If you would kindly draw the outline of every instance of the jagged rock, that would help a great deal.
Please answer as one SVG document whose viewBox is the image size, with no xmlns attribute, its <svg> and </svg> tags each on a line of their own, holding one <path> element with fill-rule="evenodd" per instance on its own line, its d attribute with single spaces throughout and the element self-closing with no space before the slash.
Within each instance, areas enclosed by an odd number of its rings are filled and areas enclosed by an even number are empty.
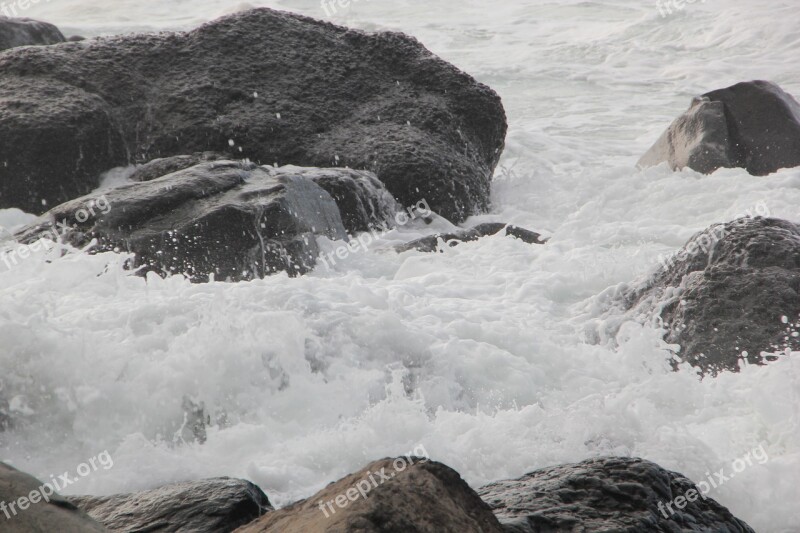
<svg viewBox="0 0 800 533">
<path fill-rule="evenodd" d="M 135 493 L 99 497 L 93 496 L 75 496 L 67 499 L 113 532 L 204 533 L 227 533 L 258 518 L 268 512 L 272 511 L 272 507 L 266 495 L 255 485 L 248 481 L 224 477 L 171 484 L 154 489 Z"/>
<path fill-rule="evenodd" d="M 535 471 L 515 480 L 495 482 L 478 490 L 479 495 L 488 503 L 509 533 L 556 533 L 589 532 L 640 533 L 647 532 L 662 533 L 703 532 L 754 533 L 747 524 L 733 516 L 730 511 L 707 496 L 683 475 L 668 471 L 651 462 L 636 458 L 615 458 L 594 459 L 575 464 L 560 465 Z"/>
<path fill-rule="evenodd" d="M 239 529 L 236 533 L 320 533 L 325 532 L 400 533 L 499 533 L 503 530 L 489 508 L 461 478 L 455 471 L 440 463 L 414 458 L 399 458 L 375 461 L 362 470 L 329 485 L 312 497 L 266 515 L 260 519 Z"/>
<path fill-rule="evenodd" d="M 629 290 L 625 296 L 625 305 L 631 315 L 656 320 L 667 329 L 666 342 L 680 345 L 679 360 L 688 362 L 706 372 L 714 374 L 722 370 L 738 370 L 742 356 L 751 364 L 763 364 L 762 351 L 771 352 L 800 349 L 800 338 L 793 336 L 800 316 L 800 227 L 790 222 L 773 218 L 747 217 L 723 224 L 716 224 L 693 237 L 682 250 L 670 257 L 662 258 L 662 266 L 650 280 Z"/>
<path fill-rule="evenodd" d="M 430 235 L 395 247 L 396 252 L 401 253 L 410 250 L 416 250 L 424 252 L 434 252 L 440 250 L 440 240 L 449 246 L 455 246 L 462 242 L 474 241 L 482 237 L 497 234 L 504 230 L 504 235 L 517 238 L 528 244 L 543 244 L 547 241 L 542 239 L 540 234 L 515 226 L 502 223 L 483 223 L 467 230 L 451 233 Z"/>
<path fill-rule="evenodd" d="M 21 46 L 38 45 L 47 45 L 60 43 L 65 41 L 63 34 L 59 31 L 57 27 L 51 24 L 27 18 L 12 18 L 0 16 L 0 50 L 4 50 Z"/>
<path fill-rule="evenodd" d="M 207 281 L 212 274 L 216 279 L 234 281 L 259 277 L 280 271 L 295 275 L 304 273 L 314 266 L 319 253 L 316 235 L 340 240 L 347 237 L 338 206 L 330 195 L 314 181 L 332 179 L 354 182 L 353 189 L 365 195 L 358 200 L 364 205 L 374 205 L 385 196 L 385 190 L 359 186 L 368 176 L 362 172 L 344 169 L 302 169 L 295 167 L 259 167 L 249 162 L 209 161 L 156 178 L 97 193 L 62 204 L 16 234 L 21 243 L 31 243 L 40 238 L 57 236 L 77 247 L 84 247 L 97 238 L 93 251 L 130 251 L 136 254 L 135 266 L 141 268 L 141 272 L 155 271 L 161 274 L 181 273 L 198 282 Z M 369 212 L 362 221 L 352 212 L 352 219 L 367 224 L 377 214 Z M 366 195 L 379 194 L 378 199 Z M 15 260 L 6 255 L 4 261 Z"/>
<path fill-rule="evenodd" d="M 230 15 L 187 33 L 118 36 L 50 47 L 21 48 L 0 54 L 0 138 L 7 140 L 0 147 L 0 208 L 15 207 L 39 214 L 53 206 L 88 193 L 97 186 L 100 174 L 110 169 L 162 157 L 211 151 L 264 164 L 355 168 L 373 171 L 402 205 L 413 205 L 424 199 L 438 213 L 456 222 L 489 207 L 490 178 L 503 149 L 506 129 L 505 115 L 498 94 L 429 52 L 413 38 L 397 33 L 368 34 L 297 15 L 261 8 Z"/>
<path fill-rule="evenodd" d="M 5 533 L 53 532 L 64 533 L 104 533 L 106 529 L 67 500 L 55 492 L 52 484 L 46 485 L 37 479 L 0 461 L 0 529 Z"/>
<path fill-rule="evenodd" d="M 742 167 L 754 175 L 766 175 L 782 168 L 800 166 L 800 103 L 774 83 L 763 81 L 740 82 L 730 87 L 710 92 L 694 99 L 688 111 L 674 121 L 638 163 L 640 167 L 653 166 L 665 161 L 675 170 L 687 167 L 705 174 L 711 173 L 720 168 Z"/>
</svg>

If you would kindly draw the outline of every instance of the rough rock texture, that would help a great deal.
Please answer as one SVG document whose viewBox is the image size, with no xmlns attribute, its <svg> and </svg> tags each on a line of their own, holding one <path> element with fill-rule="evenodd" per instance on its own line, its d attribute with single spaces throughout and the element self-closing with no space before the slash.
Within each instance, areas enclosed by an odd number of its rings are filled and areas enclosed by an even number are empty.
<svg viewBox="0 0 800 533">
<path fill-rule="evenodd" d="M 496 482 L 479 489 L 478 493 L 492 508 L 509 533 L 557 533 L 590 532 L 594 533 L 695 532 L 754 533 L 749 526 L 735 517 L 724 507 L 712 499 L 702 497 L 693 483 L 680 474 L 668 471 L 654 463 L 636 458 L 599 458 L 578 463 L 556 466 L 535 471 L 518 479 Z M 679 496 L 686 497 L 691 488 L 697 492 L 688 494 L 695 502 L 680 502 L 685 507 L 679 510 L 672 501 Z M 666 503 L 671 504 L 672 514 Z"/>
<path fill-rule="evenodd" d="M 47 487 L 42 491 L 43 482 L 0 461 L 0 502 L 6 506 L 0 510 L 0 531 L 7 533 L 53 532 L 64 533 L 101 533 L 107 530 L 67 500 L 55 493 L 49 494 L 51 489 Z M 20 497 L 33 498 L 37 503 L 23 503 L 24 509 L 20 508 L 18 500 Z M 47 494 L 48 502 L 42 498 L 42 493 Z M 10 507 L 13 501 L 14 507 Z"/>
<path fill-rule="evenodd" d="M 710 173 L 722 167 L 742 167 L 754 175 L 766 175 L 779 169 L 800 166 L 800 103 L 774 83 L 763 81 L 750 81 L 707 93 L 694 99 L 688 111 L 676 119 L 638 163 L 642 167 L 653 166 L 665 161 L 674 169 L 688 167 L 702 173 Z"/>
<path fill-rule="evenodd" d="M 517 238 L 529 244 L 544 244 L 547 240 L 542 240 L 540 234 L 511 225 L 500 223 L 483 223 L 467 230 L 453 233 L 437 234 L 421 238 L 395 247 L 396 252 L 401 253 L 412 249 L 424 252 L 434 252 L 440 250 L 440 239 L 450 246 L 455 246 L 461 242 L 473 241 L 485 236 L 498 234 L 505 229 L 504 235 Z"/>
<path fill-rule="evenodd" d="M 255 485 L 247 481 L 228 478 L 214 478 L 205 480 L 171 484 L 151 490 L 129 494 L 121 494 L 103 497 L 87 496 L 68 497 L 69 501 L 101 523 L 112 532 L 182 533 L 226 533 L 252 521 L 273 509 L 266 495 Z"/>
<path fill-rule="evenodd" d="M 51 24 L 27 18 L 11 18 L 0 16 L 0 50 L 4 50 L 16 47 L 31 45 L 47 45 L 65 42 L 66 39 L 56 26 Z"/>
<path fill-rule="evenodd" d="M 112 168 L 168 156 L 213 151 L 263 164 L 356 168 L 373 171 L 404 206 L 425 199 L 436 212 L 456 222 L 489 206 L 490 178 L 504 146 L 506 123 L 500 98 L 490 89 L 432 54 L 413 38 L 397 33 L 369 34 L 296 15 L 261 8 L 219 19 L 188 33 L 119 36 L 51 47 L 24 48 L 0 54 L 0 138 L 6 139 L 0 150 L 0 208 L 15 207 L 37 213 L 87 193 L 97 187 L 99 174 Z"/>
<path fill-rule="evenodd" d="M 635 314 L 660 320 L 668 331 L 666 341 L 681 345 L 679 358 L 713 374 L 721 370 L 737 370 L 742 354 L 752 364 L 762 363 L 761 351 L 776 352 L 788 347 L 794 350 L 800 349 L 800 338 L 792 336 L 800 318 L 800 227 L 788 221 L 771 218 L 747 217 L 724 224 L 716 224 L 692 238 L 687 245 L 673 256 L 662 258 L 662 267 L 649 281 L 627 292 L 625 306 Z"/>
<path fill-rule="evenodd" d="M 501 533 L 501 527 L 489 508 L 461 478 L 455 471 L 442 464 L 417 458 L 410 466 L 397 463 L 397 470 L 392 462 L 407 458 L 378 460 L 362 470 L 329 485 L 311 498 L 271 513 L 252 523 L 239 529 L 236 533 L 343 533 L 348 532 L 371 533 Z M 338 507 L 335 502 L 337 496 L 343 504 Z M 390 478 L 382 481 L 381 474 Z M 359 494 L 359 486 L 365 495 Z"/>
<path fill-rule="evenodd" d="M 213 274 L 216 279 L 234 281 L 264 276 L 279 271 L 285 271 L 292 275 L 305 273 L 314 266 L 319 252 L 315 237 L 321 235 L 333 239 L 347 238 L 338 206 L 330 195 L 314 180 L 336 179 L 342 182 L 353 181 L 352 188 L 365 194 L 373 191 L 359 186 L 367 177 L 364 172 L 342 169 L 336 170 L 259 167 L 250 162 L 212 161 L 203 163 L 157 178 L 86 196 L 58 206 L 15 235 L 20 242 L 30 243 L 41 237 L 52 237 L 53 232 L 74 246 L 85 248 L 93 238 L 99 240 L 93 251 L 117 250 L 135 252 L 135 265 L 146 271 L 186 274 L 192 281 L 204 282 Z M 375 213 L 364 213 L 364 220 L 351 213 L 352 221 L 368 225 Z M 378 202 L 373 197 L 358 199 L 364 205 Z M 386 190 L 377 189 L 382 198 Z"/>
</svg>

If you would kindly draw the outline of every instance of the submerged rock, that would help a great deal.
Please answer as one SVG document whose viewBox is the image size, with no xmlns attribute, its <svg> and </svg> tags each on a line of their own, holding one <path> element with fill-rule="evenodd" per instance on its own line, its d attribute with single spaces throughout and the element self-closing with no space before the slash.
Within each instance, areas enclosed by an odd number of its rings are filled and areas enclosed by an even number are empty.
<svg viewBox="0 0 800 533">
<path fill-rule="evenodd" d="M 426 200 L 433 210 L 455 222 L 488 208 L 492 172 L 501 154 L 507 127 L 499 95 L 434 55 L 413 38 L 397 33 L 368 34 L 293 14 L 259 8 L 216 20 L 190 32 L 119 36 L 63 45 L 12 50 L 0 55 L 0 137 L 7 140 L 0 147 L 0 208 L 17 207 L 36 214 L 96 189 L 100 174 L 110 169 L 162 157 L 210 151 L 263 164 L 324 167 L 339 166 L 372 171 L 403 206 Z"/>
<path fill-rule="evenodd" d="M 37 479 L 0 461 L 0 530 L 7 533 L 55 532 L 62 533 L 102 533 L 107 531 L 103 526 L 80 510 L 66 499 L 56 493 L 52 484 L 46 485 Z"/>
<path fill-rule="evenodd" d="M 712 374 L 724 370 L 738 370 L 741 358 L 752 364 L 761 364 L 764 360 L 760 353 L 800 349 L 800 337 L 795 332 L 800 326 L 800 227 L 788 221 L 771 218 L 747 217 L 723 224 L 716 224 L 695 236 L 676 254 L 662 259 L 663 266 L 652 278 L 627 292 L 625 304 L 631 315 L 657 321 L 667 329 L 666 340 L 681 347 L 678 358 Z"/>
<path fill-rule="evenodd" d="M 332 532 L 392 533 L 500 533 L 502 528 L 488 507 L 455 471 L 440 463 L 414 458 L 402 458 L 377 460 L 360 471 L 329 485 L 310 498 L 273 512 L 250 524 L 239 529 L 237 533 L 313 533 Z"/>
<path fill-rule="evenodd" d="M 705 174 L 711 173 L 720 168 L 742 167 L 754 175 L 765 175 L 783 168 L 800 166 L 800 104 L 776 84 L 765 81 L 741 82 L 730 87 L 710 92 L 694 99 L 688 111 L 674 121 L 637 164 L 642 167 L 652 166 L 666 161 L 673 170 L 687 167 Z"/>
<path fill-rule="evenodd" d="M 703 532 L 754 533 L 747 524 L 733 516 L 730 511 L 705 495 L 708 482 L 701 482 L 699 488 L 681 474 L 668 471 L 654 463 L 636 458 L 614 458 L 594 459 L 575 464 L 568 464 L 541 469 L 517 479 L 492 483 L 478 490 L 479 495 L 491 506 L 507 532 L 522 533 L 570 533 L 578 531 L 634 533 L 645 532 L 678 533 L 683 532 Z"/>
<path fill-rule="evenodd" d="M 99 497 L 93 496 L 75 496 L 67 499 L 113 532 L 125 532 L 142 531 L 164 533 L 227 533 L 258 518 L 268 512 L 272 511 L 272 507 L 266 495 L 255 485 L 248 481 L 224 477 L 171 484 L 154 489 L 135 493 Z"/>
<path fill-rule="evenodd" d="M 515 226 L 502 223 L 483 223 L 467 230 L 451 233 L 430 235 L 398 246 L 394 249 L 399 253 L 411 250 L 416 250 L 424 252 L 434 252 L 440 250 L 440 240 L 448 246 L 455 246 L 462 242 L 474 241 L 482 237 L 497 234 L 504 230 L 504 235 L 517 238 L 528 244 L 543 244 L 547 241 L 542 239 L 540 234 Z"/>
<path fill-rule="evenodd" d="M 67 41 L 55 25 L 27 18 L 11 18 L 0 16 L 0 50 L 4 50 L 21 46 L 38 45 L 47 45 L 60 43 Z"/>
<path fill-rule="evenodd" d="M 305 273 L 314 266 L 318 255 L 317 235 L 339 240 L 347 237 L 340 210 L 332 196 L 314 181 L 333 179 L 340 183 L 352 182 L 352 191 L 361 206 L 377 204 L 387 195 L 384 189 L 359 186 L 369 177 L 362 172 L 343 169 L 312 169 L 259 167 L 252 163 L 229 161 L 209 161 L 150 180 L 127 185 L 67 202 L 49 212 L 15 236 L 21 243 L 31 243 L 43 237 L 62 239 L 77 247 L 86 247 L 96 238 L 93 251 L 125 251 L 136 253 L 134 266 L 145 272 L 186 274 L 192 281 L 203 282 L 213 275 L 216 279 L 235 281 L 262 277 L 281 270 L 293 275 Z M 363 225 L 380 216 L 375 212 L 354 212 L 349 219 Z M 372 176 L 370 184 L 379 184 Z"/>
</svg>

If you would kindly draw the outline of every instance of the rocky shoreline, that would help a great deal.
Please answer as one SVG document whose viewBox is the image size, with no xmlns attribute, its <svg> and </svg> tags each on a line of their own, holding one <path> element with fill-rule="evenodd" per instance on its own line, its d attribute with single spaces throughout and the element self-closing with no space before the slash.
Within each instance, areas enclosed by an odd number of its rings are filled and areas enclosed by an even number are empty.
<svg viewBox="0 0 800 533">
<path fill-rule="evenodd" d="M 280 272 L 298 277 L 316 268 L 320 254 L 317 237 L 353 243 L 358 234 L 398 223 L 398 217 L 416 216 L 411 207 L 424 202 L 427 213 L 457 224 L 491 209 L 490 181 L 505 144 L 506 117 L 498 94 L 437 57 L 412 38 L 398 33 L 369 34 L 270 9 L 255 9 L 217 20 L 190 32 L 127 36 L 68 43 L 55 27 L 34 21 L 0 20 L 0 83 L 0 161 L 0 208 L 18 207 L 41 217 L 15 234 L 16 243 L 33 248 L 47 238 L 92 253 L 111 251 L 135 254 L 128 267 L 140 274 L 184 275 L 193 282 L 252 280 Z M 684 476 L 639 458 L 609 457 L 550 467 L 473 490 L 452 468 L 424 457 L 380 459 L 332 484 L 308 499 L 274 511 L 266 493 L 248 481 L 224 478 L 178 483 L 138 493 L 101 497 L 48 495 L 47 501 L 33 501 L 43 483 L 0 462 L 0 500 L 18 505 L 0 519 L 8 531 L 310 532 L 315 531 L 455 532 L 626 531 L 753 531 Z M 687 363 L 707 379 L 745 364 L 768 364 L 775 353 L 799 348 L 796 324 L 800 315 L 800 228 L 790 221 L 758 216 L 715 225 L 691 239 L 672 262 L 612 302 L 630 319 L 663 324 L 665 341 L 676 345 L 674 369 L 683 372 Z M 709 173 L 721 168 L 741 167 L 757 177 L 800 164 L 800 104 L 774 83 L 753 80 L 698 96 L 639 162 L 640 167 L 661 164 Z M 539 232 L 495 222 L 428 236 L 396 247 L 396 253 L 433 252 L 459 243 L 502 234 L 532 245 L 548 245 Z M 125 185 L 98 189 L 109 172 L 124 172 Z M 27 251 L 3 251 L 6 265 Z M 379 482 L 372 474 L 389 470 L 393 475 Z"/>
<path fill-rule="evenodd" d="M 223 478 L 173 484 L 143 492 L 102 497 L 83 496 L 62 498 L 52 493 L 49 500 L 9 512 L 11 532 L 46 531 L 107 531 L 112 532 L 157 531 L 161 533 L 304 533 L 353 531 L 383 533 L 535 533 L 543 531 L 610 531 L 691 532 L 724 531 L 732 533 L 753 533 L 752 529 L 681 474 L 670 472 L 647 460 L 625 457 L 608 457 L 538 470 L 517 479 L 492 483 L 475 491 L 453 469 L 426 457 L 408 456 L 376 460 L 359 471 L 333 482 L 311 497 L 274 511 L 265 493 L 248 481 Z M 15 503 L 24 498 L 32 499 L 43 483 L 0 462 L 0 500 Z"/>
</svg>

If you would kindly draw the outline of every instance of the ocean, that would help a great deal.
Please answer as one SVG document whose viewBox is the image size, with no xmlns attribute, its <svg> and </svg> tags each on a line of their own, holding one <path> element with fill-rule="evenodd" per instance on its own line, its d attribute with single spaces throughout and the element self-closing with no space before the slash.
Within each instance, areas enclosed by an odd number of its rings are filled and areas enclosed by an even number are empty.
<svg viewBox="0 0 800 533">
<path fill-rule="evenodd" d="M 280 274 L 253 282 L 192 284 L 182 278 L 135 277 L 123 269 L 124 256 L 38 253 L 8 268 L 0 263 L 0 390 L 19 425 L 0 435 L 1 458 L 45 480 L 107 449 L 115 464 L 78 480 L 63 492 L 101 494 L 143 489 L 173 481 L 225 475 L 254 480 L 279 507 L 305 497 L 376 458 L 401 454 L 422 445 L 432 458 L 455 468 L 473 487 L 543 467 L 603 455 L 638 455 L 700 482 L 761 445 L 769 460 L 749 465 L 709 493 L 760 533 L 800 531 L 800 380 L 796 356 L 702 380 L 689 367 L 673 373 L 658 325 L 627 321 L 611 306 L 625 288 L 645 278 L 697 231 L 751 211 L 800 222 L 800 168 L 755 178 L 742 169 L 722 169 L 710 176 L 658 167 L 639 171 L 634 164 L 695 95 L 746 80 L 768 79 L 800 97 L 798 10 L 795 0 L 711 0 L 678 6 L 662 1 L 494 0 L 351 0 L 349 5 L 302 0 L 241 3 L 218 0 L 43 0 L 36 4 L 4 1 L 25 16 L 53 22 L 67 35 L 99 36 L 142 31 L 186 30 L 223 15 L 258 5 L 286 10 L 364 30 L 405 32 L 500 94 L 510 122 L 506 148 L 493 182 L 493 210 L 466 222 L 502 221 L 542 233 L 551 240 L 541 247 L 498 236 L 463 244 L 439 254 L 395 253 L 392 246 L 426 234 L 422 226 L 410 224 L 380 235 L 374 245 L 296 279 Z M 182 404 L 202 405 L 210 421 L 206 443 L 186 442 Z M 0 210 L 0 225 L 10 231 L 34 217 L 16 210 Z"/>
</svg>

